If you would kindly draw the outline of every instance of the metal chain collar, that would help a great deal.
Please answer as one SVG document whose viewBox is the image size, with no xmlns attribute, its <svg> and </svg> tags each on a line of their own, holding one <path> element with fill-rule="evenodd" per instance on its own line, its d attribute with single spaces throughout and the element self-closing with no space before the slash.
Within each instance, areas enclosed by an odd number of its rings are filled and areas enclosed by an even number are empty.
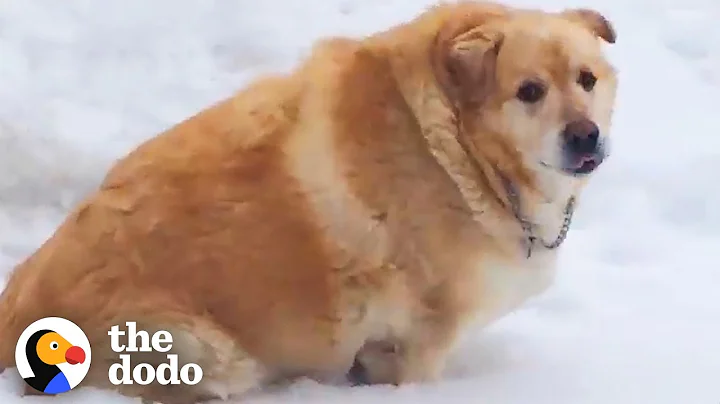
<svg viewBox="0 0 720 404">
<path fill-rule="evenodd" d="M 533 223 L 526 219 L 521 213 L 520 198 L 516 188 L 507 179 L 503 179 L 508 197 L 513 213 L 521 226 L 526 237 L 527 251 L 527 260 L 531 257 L 534 248 L 538 241 L 545 248 L 549 250 L 555 249 L 562 245 L 566 238 L 572 221 L 575 205 L 575 197 L 571 196 L 566 203 L 563 214 L 563 223 L 555 240 L 551 243 L 547 243 L 540 237 L 536 236 L 533 230 Z"/>
</svg>

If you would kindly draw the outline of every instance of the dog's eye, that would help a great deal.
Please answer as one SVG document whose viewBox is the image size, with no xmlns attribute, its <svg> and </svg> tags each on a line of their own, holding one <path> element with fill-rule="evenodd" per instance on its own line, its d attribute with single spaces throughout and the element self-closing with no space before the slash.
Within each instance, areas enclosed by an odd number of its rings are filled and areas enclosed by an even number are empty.
<svg viewBox="0 0 720 404">
<path fill-rule="evenodd" d="M 544 86 L 540 83 L 533 81 L 527 81 L 520 86 L 517 91 L 516 96 L 520 101 L 527 103 L 533 103 L 537 102 L 542 99 L 545 94 L 545 90 Z"/>
<path fill-rule="evenodd" d="M 587 70 L 581 70 L 578 76 L 577 82 L 584 90 L 588 92 L 592 91 L 597 81 L 596 76 L 591 72 Z"/>
</svg>

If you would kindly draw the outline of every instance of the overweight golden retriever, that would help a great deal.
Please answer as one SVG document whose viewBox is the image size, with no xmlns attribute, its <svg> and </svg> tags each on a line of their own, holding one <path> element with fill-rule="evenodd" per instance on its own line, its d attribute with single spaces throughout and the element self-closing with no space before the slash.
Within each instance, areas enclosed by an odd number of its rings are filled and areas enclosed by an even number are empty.
<svg viewBox="0 0 720 404">
<path fill-rule="evenodd" d="M 205 110 L 139 146 L 112 168 L 98 190 L 73 210 L 51 238 L 13 272 L 0 300 L 0 367 L 13 368 L 15 343 L 23 329 L 36 319 L 52 315 L 70 319 L 84 329 L 93 347 L 93 365 L 82 385 L 119 390 L 123 394 L 172 404 L 235 396 L 271 382 L 301 376 L 327 380 L 346 375 L 354 382 L 399 384 L 437 380 L 458 337 L 470 322 L 488 324 L 547 288 L 553 280 L 557 252 L 568 231 L 575 202 L 587 180 L 605 158 L 617 82 L 616 73 L 603 54 L 603 42 L 615 43 L 613 26 L 597 10 L 573 9 L 553 13 L 489 3 L 466 2 L 434 6 L 409 22 L 363 39 L 333 38 L 317 42 L 311 55 L 289 74 L 260 78 L 236 95 Z M 198 385 L 110 385 L 107 368 L 119 358 L 109 347 L 108 329 L 132 320 L 145 330 L 169 329 L 181 363 L 198 363 L 205 372 Z M 166 354 L 135 353 L 132 361 L 162 363 Z"/>
</svg>

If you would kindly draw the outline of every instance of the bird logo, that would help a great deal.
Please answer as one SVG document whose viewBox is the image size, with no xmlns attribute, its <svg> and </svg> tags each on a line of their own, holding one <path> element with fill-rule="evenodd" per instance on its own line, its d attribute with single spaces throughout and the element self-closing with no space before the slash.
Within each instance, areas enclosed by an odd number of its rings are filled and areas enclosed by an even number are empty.
<svg viewBox="0 0 720 404">
<path fill-rule="evenodd" d="M 26 328 L 20 337 L 16 346 L 15 356 L 17 368 L 21 376 L 29 386 L 38 391 L 48 394 L 59 394 L 72 390 L 83 380 L 89 371 L 91 355 L 90 345 L 86 335 L 76 324 L 63 318 L 55 317 L 48 317 L 36 321 Z"/>
</svg>

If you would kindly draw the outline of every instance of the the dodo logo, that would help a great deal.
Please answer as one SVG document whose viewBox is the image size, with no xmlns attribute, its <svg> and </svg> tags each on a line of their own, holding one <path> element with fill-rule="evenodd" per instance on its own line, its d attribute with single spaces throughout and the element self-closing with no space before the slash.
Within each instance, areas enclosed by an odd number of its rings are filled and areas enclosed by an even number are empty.
<svg viewBox="0 0 720 404">
<path fill-rule="evenodd" d="M 89 371 L 91 356 L 90 344 L 84 332 L 74 323 L 66 319 L 55 317 L 47 317 L 34 322 L 21 334 L 16 346 L 15 356 L 17 369 L 23 379 L 33 388 L 41 392 L 52 394 L 57 394 L 69 391 L 78 385 L 85 377 Z"/>
</svg>

